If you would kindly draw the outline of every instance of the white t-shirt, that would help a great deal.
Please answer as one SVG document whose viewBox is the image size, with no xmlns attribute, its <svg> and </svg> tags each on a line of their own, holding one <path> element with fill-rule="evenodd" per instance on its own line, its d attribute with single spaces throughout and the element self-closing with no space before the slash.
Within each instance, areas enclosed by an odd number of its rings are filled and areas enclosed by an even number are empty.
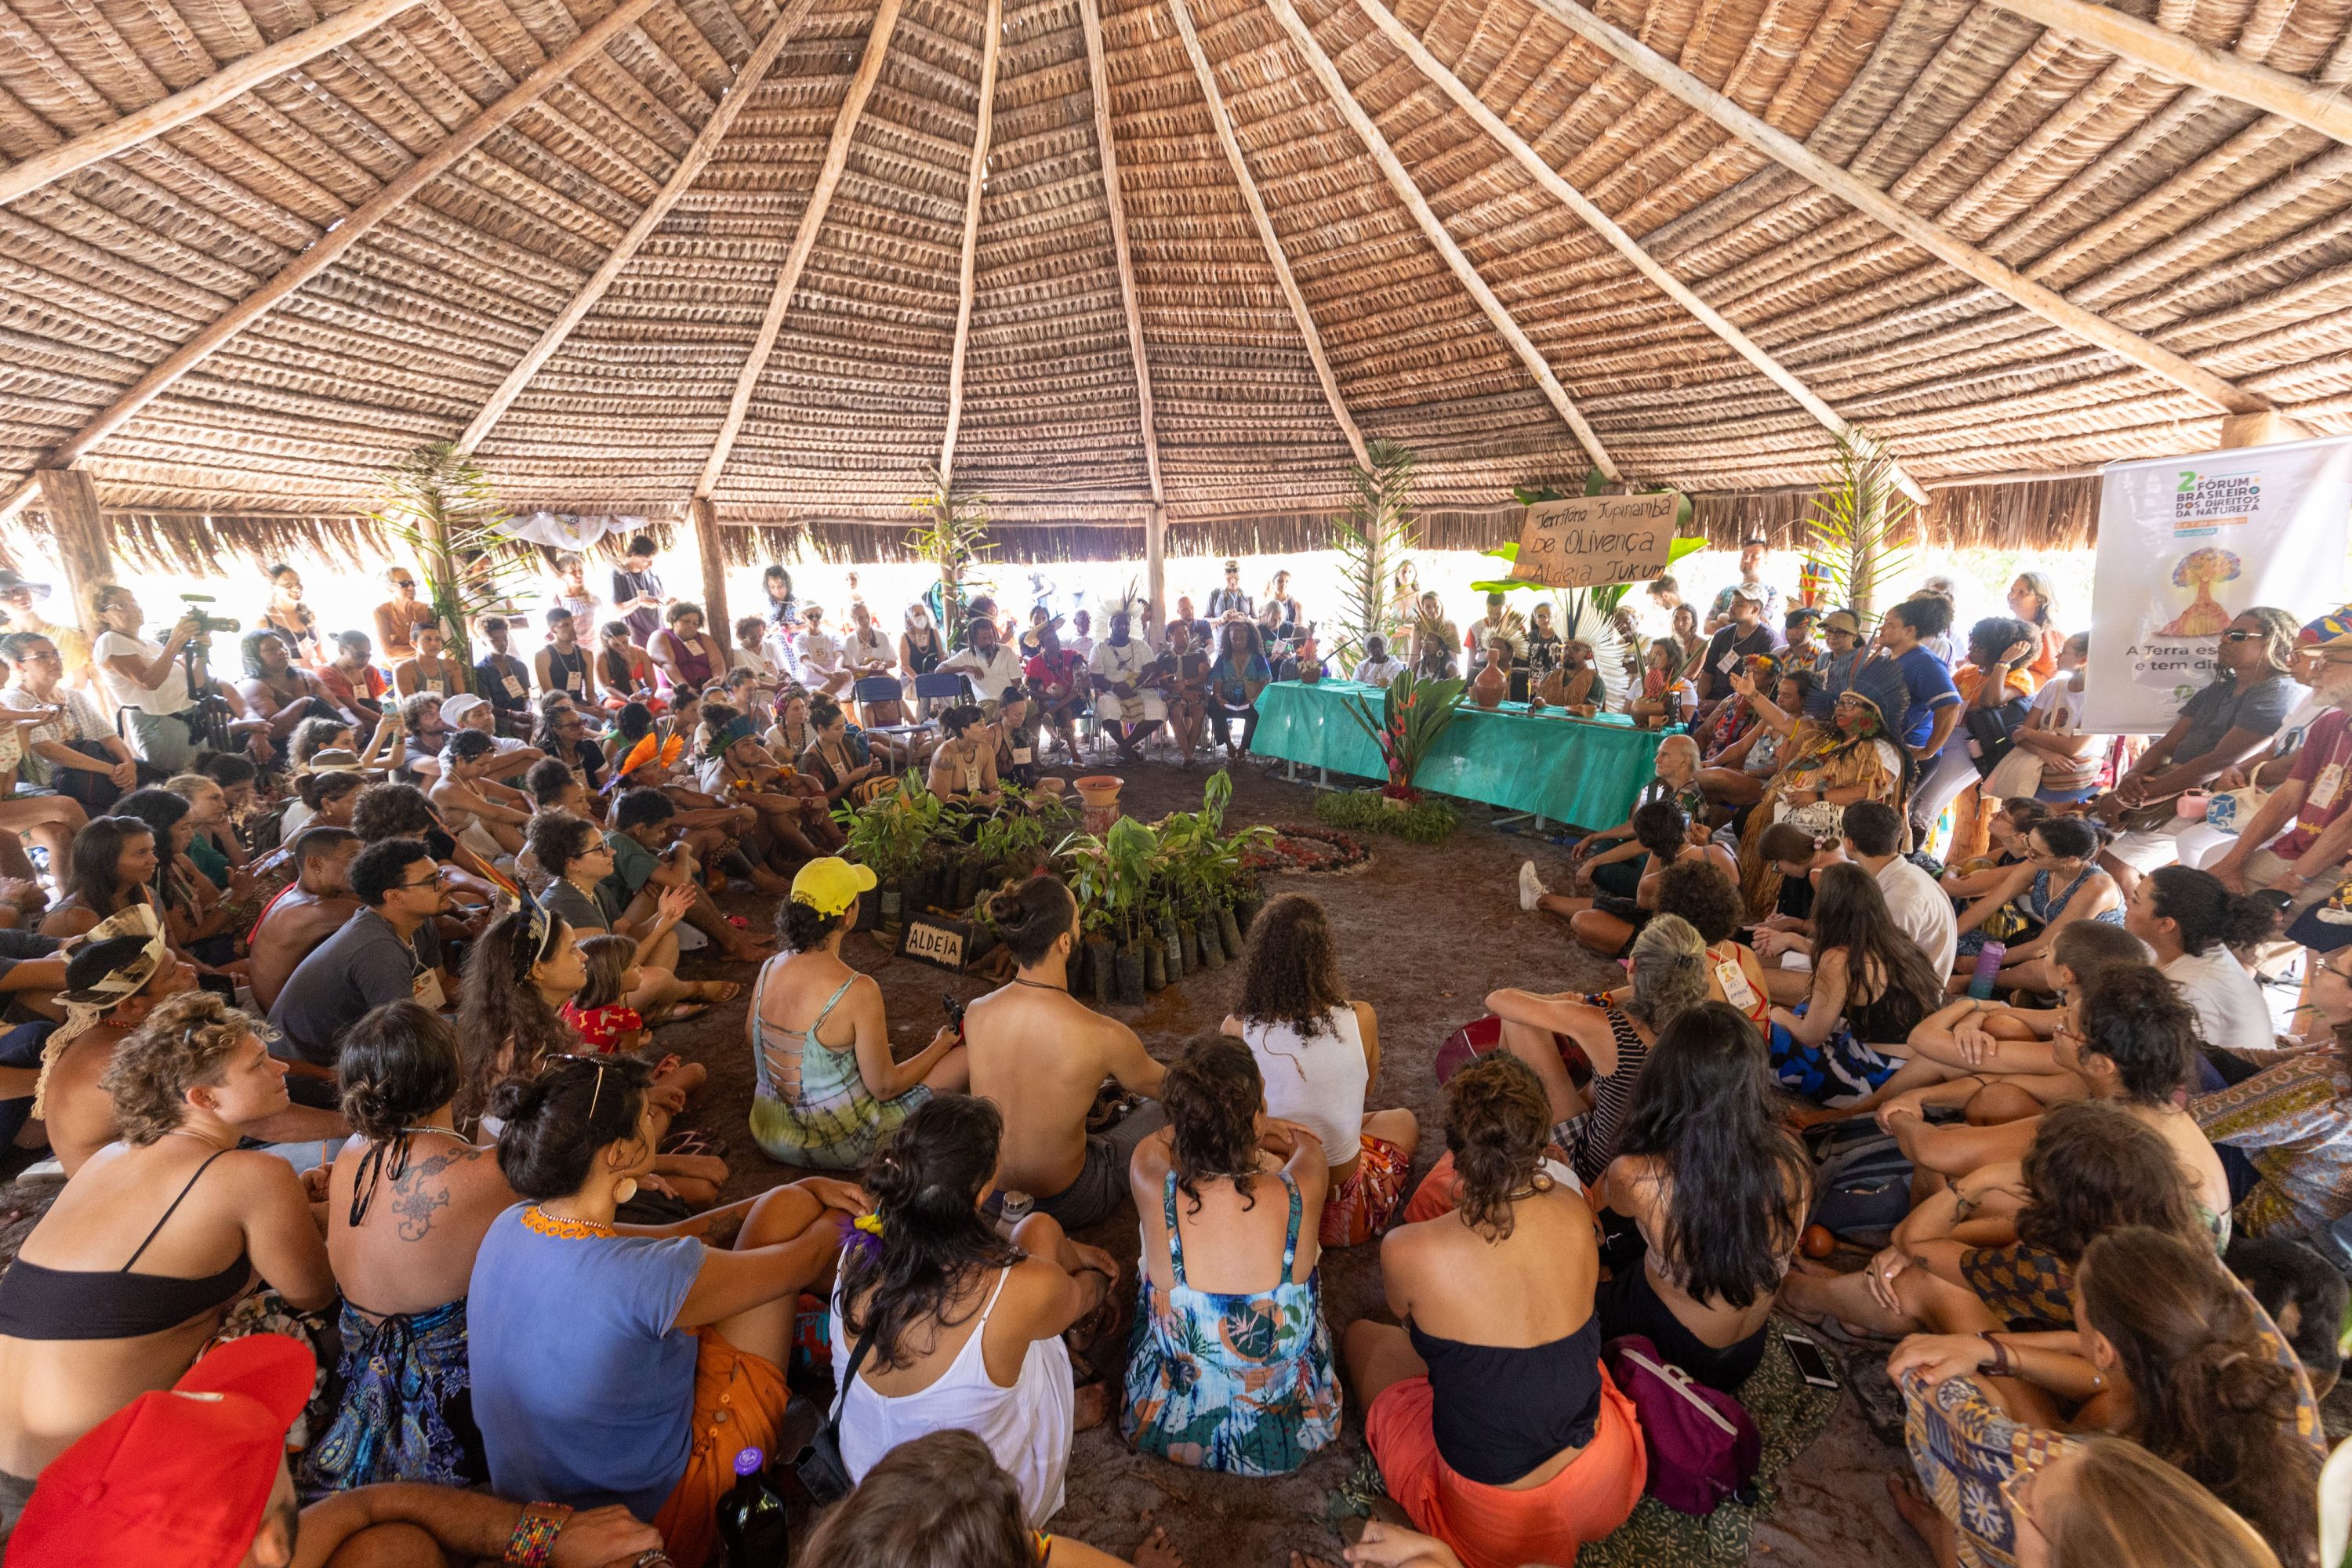
<svg viewBox="0 0 2352 1568">
<path fill-rule="evenodd" d="M 1087 667 L 1091 674 L 1111 682 L 1132 681 L 1136 676 L 1154 657 L 1152 650 L 1139 639 L 1131 637 L 1124 646 L 1115 645 L 1108 640 L 1097 643 L 1089 656 Z"/>
<path fill-rule="evenodd" d="M 163 645 L 112 631 L 102 633 L 93 645 L 92 658 L 104 689 L 116 706 L 134 709 L 155 716 L 180 713 L 194 705 L 184 666 L 176 662 L 159 688 L 152 690 L 133 684 L 111 668 L 110 661 L 118 658 L 134 658 L 148 664 L 162 655 Z"/>
<path fill-rule="evenodd" d="M 2217 942 L 2201 955 L 2184 954 L 2161 969 L 2197 1014 L 2200 1036 L 2208 1047 L 2232 1050 L 2273 1046 L 2274 1038 L 2273 1021 L 2258 984 L 2226 946 Z"/>
<path fill-rule="evenodd" d="M 822 679 L 837 672 L 841 664 L 841 648 L 830 634 L 820 631 L 804 631 L 796 640 L 798 664 L 805 679 Z"/>
<path fill-rule="evenodd" d="M 1244 1038 L 1260 1069 L 1268 1115 L 1306 1125 L 1323 1144 L 1327 1162 L 1336 1166 L 1358 1157 L 1370 1074 L 1358 1017 L 1352 1007 L 1343 1005 L 1333 1009 L 1328 1030 L 1304 1038 L 1294 1025 L 1244 1021 Z"/>
<path fill-rule="evenodd" d="M 984 654 L 976 648 L 965 648 L 940 661 L 939 672 L 964 674 L 979 702 L 998 701 L 1006 687 L 1021 679 L 1024 666 L 1017 654 L 1000 642 Z"/>
<path fill-rule="evenodd" d="M 1383 686 L 1390 685 L 1406 668 L 1402 661 L 1391 657 L 1377 660 L 1367 658 L 1358 663 L 1351 679 L 1359 683 Z"/>
<path fill-rule="evenodd" d="M 1955 964 L 1958 942 L 1957 916 L 1951 899 L 1921 868 L 1898 855 L 1876 875 L 1895 925 L 1920 945 L 1936 967 L 1937 975 L 1950 975 Z"/>
</svg>

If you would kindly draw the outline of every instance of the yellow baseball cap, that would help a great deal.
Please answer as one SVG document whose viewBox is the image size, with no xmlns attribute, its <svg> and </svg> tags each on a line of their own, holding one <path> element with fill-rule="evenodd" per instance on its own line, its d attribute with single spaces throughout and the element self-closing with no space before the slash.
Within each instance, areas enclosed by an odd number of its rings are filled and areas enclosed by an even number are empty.
<svg viewBox="0 0 2352 1568">
<path fill-rule="evenodd" d="M 831 916 L 845 910 L 861 893 L 874 889 L 877 884 L 877 874 L 867 866 L 852 863 L 836 857 L 824 857 L 808 861 L 795 873 L 790 891 L 793 900 L 810 905 L 822 915 Z"/>
</svg>

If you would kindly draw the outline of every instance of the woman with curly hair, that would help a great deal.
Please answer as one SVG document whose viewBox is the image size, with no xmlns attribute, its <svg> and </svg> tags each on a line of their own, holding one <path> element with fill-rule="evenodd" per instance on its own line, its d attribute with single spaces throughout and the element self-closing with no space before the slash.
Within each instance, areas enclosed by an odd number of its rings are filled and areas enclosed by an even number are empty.
<svg viewBox="0 0 2352 1568">
<path fill-rule="evenodd" d="M 2154 1227 L 2121 1227 L 2090 1243 L 2082 1255 L 2076 1283 L 2079 1325 L 2064 1331 L 1915 1335 L 1902 1343 L 1887 1363 L 1906 1398 L 1906 1438 L 1925 1489 L 1896 1494 L 1905 1515 L 1936 1546 L 1991 1547 L 2003 1553 L 2053 1532 L 2044 1516 L 2043 1479 L 2083 1455 L 2083 1439 L 2058 1434 L 2111 1433 L 2181 1472 L 2248 1523 L 2283 1564 L 2309 1564 L 2318 1558 L 2317 1489 L 2326 1441 L 2306 1374 L 2262 1307 L 2204 1245 Z M 2229 1562 L 2192 1553 L 2187 1531 L 2148 1563 Z M 2136 1563 L 2130 1558 L 2088 1554 L 2084 1563 Z"/>
<path fill-rule="evenodd" d="M 1339 1436 L 1342 1398 L 1316 1276 L 1321 1249 L 1312 1236 L 1302 1236 L 1303 1216 L 1319 1206 L 1327 1177 L 1326 1153 L 1310 1128 L 1265 1114 L 1265 1084 L 1248 1047 L 1221 1035 L 1197 1042 L 1168 1073 L 1160 1096 L 1171 1123 L 1138 1146 L 1129 1181 L 1142 1230 L 1138 1328 L 1126 1380 L 1121 1429 L 1135 1448 L 1180 1464 L 1253 1477 L 1290 1473 Z M 1270 1177 L 1280 1184 L 1276 1202 L 1260 1205 Z"/>
<path fill-rule="evenodd" d="M 500 915 L 467 951 L 457 1014 L 464 1055 L 462 1082 L 455 1101 L 459 1127 L 479 1127 L 499 1084 L 532 1076 L 545 1058 L 570 1053 L 581 1044 L 577 1031 L 561 1016 L 561 1005 L 578 993 L 587 978 L 572 926 L 533 903 Z"/>
<path fill-rule="evenodd" d="M 1083 1423 L 1064 1332 L 1097 1313 L 1117 1284 L 1118 1266 L 1106 1252 L 1072 1241 L 1048 1215 L 1032 1214 L 1003 1238 L 981 1209 L 993 1190 L 1002 1139 L 1003 1116 L 990 1100 L 945 1093 L 919 1106 L 870 1162 L 862 1180 L 875 1210 L 858 1227 L 875 1239 L 844 1254 L 833 1301 L 831 1344 L 838 1402 L 840 1452 L 852 1479 L 861 1479 L 900 1442 L 947 1427 L 973 1431 L 1015 1479 L 1027 1523 L 1036 1529 L 1060 1510 L 1072 1434 L 1106 1415 L 1096 1387 Z"/>
<path fill-rule="evenodd" d="M 121 1141 L 79 1167 L 31 1232 L 0 1282 L 0 1525 L 13 1526 L 40 1470 L 78 1438 L 144 1392 L 169 1388 L 193 1362 L 257 1276 L 299 1311 L 320 1310 L 334 1299 L 335 1282 L 301 1183 L 289 1161 L 239 1144 L 289 1108 L 284 1066 L 268 1055 L 257 1023 L 208 991 L 170 996 L 117 1047 L 100 1083 L 113 1102 Z"/>
<path fill-rule="evenodd" d="M 1670 1361 L 1706 1385 L 1735 1394 L 1760 1362 L 1774 1297 L 1793 1259 L 1809 1205 L 1811 1167 L 1802 1146 L 1776 1118 L 1762 1040 L 1748 1018 L 1721 1002 L 1708 1002 L 1685 1013 L 1659 1033 L 1633 1091 L 1619 1153 L 1592 1189 L 1596 1204 L 1633 1220 L 1644 1248 L 1639 1264 L 1619 1263 L 1596 1304 L 1604 1338 L 1642 1333 Z"/>
<path fill-rule="evenodd" d="M 1761 836 L 1776 820 L 1790 820 L 1817 838 L 1834 837 L 1843 807 L 1863 800 L 1879 801 L 1901 811 L 1914 764 L 1895 731 L 1906 700 L 1899 678 L 1885 661 L 1861 667 L 1855 684 L 1836 695 L 1826 725 L 1799 719 L 1756 696 L 1750 698 L 1761 718 L 1791 723 L 1789 737 L 1780 749 L 1780 767 L 1764 784 L 1742 827 L 1738 858 L 1743 870 L 1741 889 L 1750 914 L 1760 920 L 1775 911 L 1781 875 L 1775 861 L 1761 853 Z"/>
<path fill-rule="evenodd" d="M 1381 1058 L 1377 1019 L 1370 1004 L 1349 1001 L 1328 917 L 1320 904 L 1309 896 L 1282 895 L 1265 906 L 1252 925 L 1240 1012 L 1223 1020 L 1222 1032 L 1245 1042 L 1265 1083 L 1265 1106 L 1270 1115 L 1311 1130 L 1330 1163 L 1317 1234 L 1325 1248 L 1360 1245 L 1385 1229 L 1404 1193 L 1421 1132 L 1412 1112 L 1404 1107 L 1373 1112 L 1365 1109 L 1369 1087 L 1378 1079 Z"/>
<path fill-rule="evenodd" d="M 1517 1058 L 1497 1052 L 1468 1065 L 1446 1085 L 1446 1135 L 1459 1196 L 1450 1213 L 1400 1227 L 1382 1245 L 1385 1295 L 1404 1326 L 1358 1321 L 1345 1331 L 1344 1357 L 1349 1379 L 1366 1408 L 1366 1439 L 1390 1493 L 1418 1529 L 1445 1542 L 1469 1568 L 1574 1563 L 1579 1547 L 1616 1529 L 1641 1500 L 1645 1472 L 1643 1444 L 1632 1403 L 1615 1388 L 1600 1363 L 1601 1328 L 1594 1310 L 1599 1265 L 1593 1214 L 1580 1194 L 1543 1167 L 1550 1119 L 1542 1083 Z"/>
</svg>

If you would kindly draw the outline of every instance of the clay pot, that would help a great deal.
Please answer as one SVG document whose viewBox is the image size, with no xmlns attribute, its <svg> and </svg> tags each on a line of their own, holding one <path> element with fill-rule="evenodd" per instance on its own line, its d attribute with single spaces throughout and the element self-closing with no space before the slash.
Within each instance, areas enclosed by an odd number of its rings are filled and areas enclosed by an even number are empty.
<svg viewBox="0 0 2352 1568">
<path fill-rule="evenodd" d="M 1489 710 L 1496 709 L 1507 693 L 1509 684 L 1507 672 L 1498 664 L 1490 662 L 1482 668 L 1469 687 L 1470 696 L 1477 707 Z"/>
<path fill-rule="evenodd" d="M 1087 807 L 1099 809 L 1107 809 L 1116 805 L 1124 783 L 1122 778 L 1113 775 L 1090 775 L 1074 780 L 1074 786 Z"/>
</svg>

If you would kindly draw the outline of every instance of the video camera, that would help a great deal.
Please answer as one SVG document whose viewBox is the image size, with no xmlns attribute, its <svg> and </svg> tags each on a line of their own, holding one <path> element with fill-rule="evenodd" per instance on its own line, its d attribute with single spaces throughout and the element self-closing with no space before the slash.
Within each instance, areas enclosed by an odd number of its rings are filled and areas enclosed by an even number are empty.
<svg viewBox="0 0 2352 1568">
<path fill-rule="evenodd" d="M 199 636 L 207 637 L 221 634 L 236 634 L 242 629 L 239 622 L 233 618 L 213 616 L 199 606 L 210 605 L 215 602 L 214 595 L 183 593 L 180 596 L 187 608 L 184 615 L 195 623 Z"/>
</svg>

